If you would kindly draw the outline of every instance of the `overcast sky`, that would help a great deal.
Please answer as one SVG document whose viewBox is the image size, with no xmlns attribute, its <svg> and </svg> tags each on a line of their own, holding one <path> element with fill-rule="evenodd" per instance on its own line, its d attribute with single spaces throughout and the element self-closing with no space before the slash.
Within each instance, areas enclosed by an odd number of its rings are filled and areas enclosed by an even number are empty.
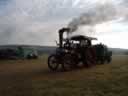
<svg viewBox="0 0 128 96">
<path fill-rule="evenodd" d="M 127 8 L 128 3 L 127 0 L 0 0 L 0 45 L 11 44 L 20 44 L 41 45 L 46 45 L 50 46 L 55 45 L 55 40 L 59 39 L 58 38 L 58 34 L 57 31 L 62 27 L 64 27 L 68 25 L 74 18 L 79 18 L 80 15 L 84 13 L 90 13 L 90 10 L 94 11 L 96 7 L 100 5 L 111 4 L 116 10 L 117 11 L 116 18 L 112 18 L 109 20 L 107 19 L 106 21 L 102 22 L 94 23 L 96 24 L 90 27 L 95 31 L 91 35 L 96 37 L 99 39 L 98 41 L 108 45 L 108 46 L 113 47 L 124 48 L 128 48 L 128 43 L 127 45 L 128 40 L 127 35 L 128 37 L 128 19 L 128 15 L 127 10 L 128 12 L 128 6 Z M 82 34 L 89 35 L 87 31 L 88 31 L 87 25 L 82 25 L 82 27 L 80 26 L 79 30 L 76 31 L 77 34 Z M 108 15 L 112 15 L 111 17 L 116 17 L 112 14 L 112 10 L 110 14 L 109 12 L 111 11 L 106 11 L 105 15 L 110 16 Z M 106 6 L 104 7 L 108 7 L 110 6 Z"/>
</svg>

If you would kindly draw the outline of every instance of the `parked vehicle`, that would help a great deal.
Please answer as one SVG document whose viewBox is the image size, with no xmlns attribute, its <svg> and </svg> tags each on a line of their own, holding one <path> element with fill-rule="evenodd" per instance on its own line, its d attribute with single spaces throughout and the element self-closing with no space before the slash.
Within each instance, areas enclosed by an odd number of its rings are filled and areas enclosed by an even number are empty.
<svg viewBox="0 0 128 96">
<path fill-rule="evenodd" d="M 2 49 L 1 47 L 0 52 L 0 59 L 37 59 L 38 58 L 38 54 L 37 50 L 36 50 L 32 48 L 26 48 L 19 46 L 18 47 L 12 48 L 4 48 Z"/>
</svg>

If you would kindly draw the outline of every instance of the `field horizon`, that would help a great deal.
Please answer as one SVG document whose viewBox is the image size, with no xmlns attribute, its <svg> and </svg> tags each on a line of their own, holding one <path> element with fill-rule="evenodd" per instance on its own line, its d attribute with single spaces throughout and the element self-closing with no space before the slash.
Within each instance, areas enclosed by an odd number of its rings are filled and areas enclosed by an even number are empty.
<svg viewBox="0 0 128 96">
<path fill-rule="evenodd" d="M 48 46 L 34 45 L 29 45 L 15 44 L 10 45 L 12 44 L 8 45 L 0 45 L 0 49 L 5 49 L 10 48 L 14 49 L 20 46 L 20 47 L 31 48 L 36 49 L 40 55 L 45 54 L 50 54 L 54 53 L 55 49 L 56 51 L 57 46 Z M 118 48 L 108 48 L 109 50 L 113 52 L 114 55 L 128 55 L 128 49 Z"/>
</svg>

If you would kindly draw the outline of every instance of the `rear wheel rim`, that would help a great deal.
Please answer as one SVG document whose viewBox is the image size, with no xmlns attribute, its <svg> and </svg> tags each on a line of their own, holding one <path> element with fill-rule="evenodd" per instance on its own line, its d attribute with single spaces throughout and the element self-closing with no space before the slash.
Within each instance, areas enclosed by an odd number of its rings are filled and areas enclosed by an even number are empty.
<svg viewBox="0 0 128 96">
<path fill-rule="evenodd" d="M 71 70 L 72 66 L 72 59 L 70 55 L 71 54 L 68 54 L 64 56 L 63 61 L 64 61 L 63 66 L 62 66 L 65 71 L 67 71 Z"/>
<path fill-rule="evenodd" d="M 93 54 L 91 49 L 88 49 L 86 52 L 86 56 L 87 64 L 90 65 L 94 65 L 95 63 L 95 55 Z"/>
</svg>

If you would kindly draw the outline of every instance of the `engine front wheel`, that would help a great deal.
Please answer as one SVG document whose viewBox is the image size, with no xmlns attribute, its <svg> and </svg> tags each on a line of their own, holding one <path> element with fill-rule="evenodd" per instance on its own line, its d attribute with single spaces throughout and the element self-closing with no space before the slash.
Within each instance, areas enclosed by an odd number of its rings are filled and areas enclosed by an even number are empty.
<svg viewBox="0 0 128 96">
<path fill-rule="evenodd" d="M 48 57 L 48 66 L 50 70 L 55 71 L 58 69 L 59 65 L 57 61 L 57 59 L 55 55 L 52 55 Z"/>
</svg>

